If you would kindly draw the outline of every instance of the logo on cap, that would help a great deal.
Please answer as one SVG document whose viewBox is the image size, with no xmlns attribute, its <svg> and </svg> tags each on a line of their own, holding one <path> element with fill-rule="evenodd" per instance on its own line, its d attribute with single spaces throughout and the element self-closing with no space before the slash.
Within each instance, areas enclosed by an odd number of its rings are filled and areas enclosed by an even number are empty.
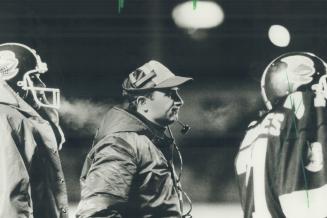
<svg viewBox="0 0 327 218">
<path fill-rule="evenodd" d="M 136 91 L 154 89 L 159 89 L 176 87 L 182 85 L 193 78 L 177 76 L 170 71 L 169 69 L 159 62 L 154 60 L 151 60 L 131 73 L 130 73 L 128 78 L 124 81 L 122 86 L 125 91 Z"/>
</svg>

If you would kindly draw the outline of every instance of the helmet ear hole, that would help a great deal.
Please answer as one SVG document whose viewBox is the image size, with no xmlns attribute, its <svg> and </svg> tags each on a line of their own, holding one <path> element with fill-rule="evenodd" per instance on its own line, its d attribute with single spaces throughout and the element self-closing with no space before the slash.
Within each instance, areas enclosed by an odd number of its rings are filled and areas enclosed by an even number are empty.
<svg viewBox="0 0 327 218">
<path fill-rule="evenodd" d="M 17 84 L 17 86 L 23 87 L 24 86 L 24 82 L 22 81 L 18 81 Z"/>
</svg>

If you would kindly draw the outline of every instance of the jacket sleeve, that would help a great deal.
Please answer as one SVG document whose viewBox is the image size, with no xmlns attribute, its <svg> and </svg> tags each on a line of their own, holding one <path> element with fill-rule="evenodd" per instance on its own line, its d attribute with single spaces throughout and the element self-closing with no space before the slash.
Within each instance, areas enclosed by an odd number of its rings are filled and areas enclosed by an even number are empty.
<svg viewBox="0 0 327 218">
<path fill-rule="evenodd" d="M 280 137 L 281 125 L 284 119 L 283 114 L 269 114 L 265 119 L 248 130 L 241 144 L 241 146 L 237 156 L 235 164 L 242 206 L 244 214 L 243 218 L 259 218 L 284 217 L 281 211 L 276 194 L 275 183 L 276 169 L 275 165 L 280 163 L 272 157 L 277 156 L 277 151 L 280 146 Z"/>
<path fill-rule="evenodd" d="M 85 174 L 82 172 L 81 183 L 82 193 L 80 202 L 77 211 L 77 217 L 111 217 L 118 218 L 123 217 L 127 209 L 127 201 L 133 178 L 137 168 L 136 164 L 135 155 L 130 145 L 120 138 L 116 138 L 113 142 L 95 146 L 96 148 L 94 152 L 91 151 L 87 158 L 83 171 L 86 170 Z"/>
<path fill-rule="evenodd" d="M 25 154 L 28 152 L 24 145 L 25 139 L 25 134 L 19 136 L 18 129 L 24 128 L 19 124 L 16 126 L 11 126 L 13 125 L 6 116 L 2 115 L 0 118 L 0 171 L 1 175 L 0 184 L 0 217 L 32 217 L 32 213 L 31 200 L 29 188 L 29 178 L 27 170 L 28 159 Z"/>
</svg>

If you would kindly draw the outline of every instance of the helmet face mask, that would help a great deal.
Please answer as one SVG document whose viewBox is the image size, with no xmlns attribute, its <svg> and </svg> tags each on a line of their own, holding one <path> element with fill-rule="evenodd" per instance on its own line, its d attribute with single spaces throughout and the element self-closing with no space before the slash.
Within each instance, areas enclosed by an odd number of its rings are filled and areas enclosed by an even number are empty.
<svg viewBox="0 0 327 218">
<path fill-rule="evenodd" d="M 32 70 L 27 72 L 23 75 L 23 80 L 17 82 L 17 86 L 21 87 L 23 91 L 24 90 L 31 93 L 36 104 L 40 107 L 45 107 L 54 108 L 58 109 L 60 105 L 60 90 L 56 88 L 47 88 L 46 86 L 40 78 L 40 72 L 36 70 Z"/>
<path fill-rule="evenodd" d="M 40 75 L 45 73 L 48 69 L 46 63 L 42 62 L 40 56 L 36 52 L 36 51 L 30 48 L 25 45 L 16 43 L 8 43 L 0 45 L 0 77 L 6 81 L 11 87 L 16 92 L 23 98 L 26 98 L 30 94 L 38 107 L 54 108 L 57 109 L 60 107 L 60 90 L 56 88 L 47 88 L 40 78 Z"/>
<path fill-rule="evenodd" d="M 279 104 L 290 94 L 294 92 L 306 89 L 317 90 L 327 98 L 326 65 L 323 60 L 311 53 L 303 52 L 296 52 L 292 53 L 286 53 L 273 60 L 266 68 L 261 79 L 261 91 L 264 102 L 269 111 Z"/>
</svg>

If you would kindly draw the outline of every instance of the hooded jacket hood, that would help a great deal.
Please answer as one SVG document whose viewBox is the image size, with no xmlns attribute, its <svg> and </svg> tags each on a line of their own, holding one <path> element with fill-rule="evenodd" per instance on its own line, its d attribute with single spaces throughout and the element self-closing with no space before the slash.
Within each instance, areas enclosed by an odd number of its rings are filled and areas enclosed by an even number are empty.
<svg viewBox="0 0 327 218">
<path fill-rule="evenodd" d="M 6 104 L 11 106 L 32 116 L 39 116 L 39 114 L 29 105 L 19 96 L 15 93 L 13 89 L 2 79 L 0 77 L 0 103 Z"/>
</svg>

